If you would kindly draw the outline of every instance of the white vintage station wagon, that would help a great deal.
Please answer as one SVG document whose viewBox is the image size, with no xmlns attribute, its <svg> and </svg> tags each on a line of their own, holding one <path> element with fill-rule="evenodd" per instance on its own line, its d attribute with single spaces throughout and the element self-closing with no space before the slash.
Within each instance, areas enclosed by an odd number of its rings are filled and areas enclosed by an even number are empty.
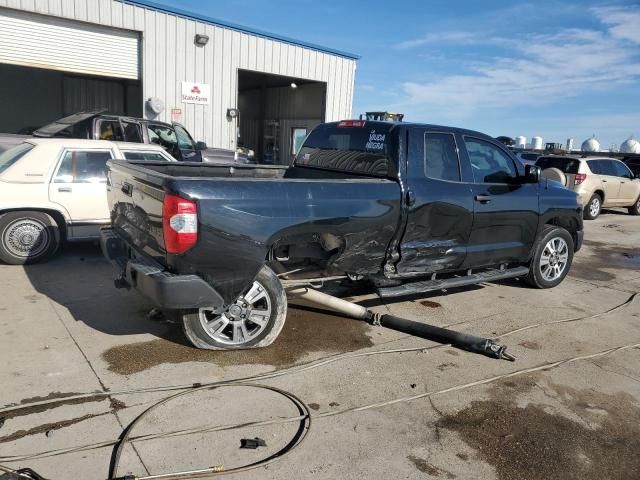
<svg viewBox="0 0 640 480">
<path fill-rule="evenodd" d="M 110 224 L 110 215 L 107 202 L 106 185 L 106 161 L 113 158 L 131 160 L 163 161 L 176 162 L 162 147 L 146 144 L 74 139 L 46 139 L 32 138 L 0 154 L 0 260 L 10 264 L 32 263 L 47 258 L 55 252 L 62 241 L 78 241 L 98 238 L 100 227 Z"/>
</svg>

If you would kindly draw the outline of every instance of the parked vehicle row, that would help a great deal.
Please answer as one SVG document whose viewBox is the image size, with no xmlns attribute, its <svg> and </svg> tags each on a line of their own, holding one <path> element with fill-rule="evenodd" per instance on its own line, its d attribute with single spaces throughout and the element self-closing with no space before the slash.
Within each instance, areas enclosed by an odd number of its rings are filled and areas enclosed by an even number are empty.
<svg viewBox="0 0 640 480">
<path fill-rule="evenodd" d="M 583 244 L 582 208 L 575 193 L 555 182 L 539 180 L 540 168 L 522 165 L 504 145 L 481 133 L 450 127 L 356 120 L 321 124 L 309 134 L 290 168 L 248 166 L 233 168 L 181 163 L 109 161 L 108 191 L 112 226 L 102 230 L 102 249 L 117 269 L 118 285 L 135 288 L 161 308 L 180 313 L 187 337 L 196 347 L 214 349 L 261 347 L 272 343 L 280 331 L 286 318 L 287 300 L 278 272 L 295 271 L 297 280 L 337 275 L 366 280 L 378 284 L 380 295 L 406 294 L 520 276 L 537 289 L 557 286 L 569 272 L 574 253 Z"/>
<path fill-rule="evenodd" d="M 169 124 L 164 122 L 146 119 L 106 114 L 102 111 L 90 111 L 77 113 L 60 119 L 33 131 L 33 136 L 39 138 L 70 138 L 153 144 L 161 146 L 178 161 L 204 162 L 226 164 L 236 164 L 249 163 L 250 159 L 247 154 L 234 151 L 216 148 L 208 148 L 204 142 L 195 142 L 186 128 L 178 123 Z M 24 142 L 25 135 L 1 135 L 0 144 L 5 147 Z"/>
<path fill-rule="evenodd" d="M 597 218 L 604 207 L 626 207 L 631 215 L 640 215 L 640 173 L 634 174 L 626 164 L 619 160 L 606 157 L 584 157 L 577 155 L 552 155 L 539 158 L 536 163 L 542 170 L 542 176 L 557 181 L 569 189 L 577 192 L 580 203 L 584 206 L 584 218 L 590 220 Z"/>
<path fill-rule="evenodd" d="M 110 217 L 106 191 L 107 175 L 106 161 L 115 158 L 133 161 L 176 162 L 162 147 L 148 144 L 69 139 L 47 139 L 31 138 L 0 154 L 0 260 L 14 265 L 43 260 L 55 252 L 62 241 L 73 241 L 97 239 L 100 227 L 110 224 Z"/>
</svg>

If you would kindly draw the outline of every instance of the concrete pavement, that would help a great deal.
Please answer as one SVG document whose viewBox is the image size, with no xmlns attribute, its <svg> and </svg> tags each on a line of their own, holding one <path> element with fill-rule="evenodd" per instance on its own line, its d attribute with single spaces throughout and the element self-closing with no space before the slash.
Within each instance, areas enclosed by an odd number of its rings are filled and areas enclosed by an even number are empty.
<svg viewBox="0 0 640 480">
<path fill-rule="evenodd" d="M 640 288 L 640 219 L 609 210 L 596 221 L 586 223 L 585 248 L 576 255 L 571 276 L 554 290 L 531 290 L 515 280 L 384 303 L 371 294 L 357 298 L 375 309 L 491 337 L 534 324 L 538 326 L 501 338 L 519 359 L 514 363 L 493 360 L 429 342 L 343 318 L 292 308 L 282 336 L 268 349 L 239 352 L 202 352 L 187 346 L 178 325 L 146 316 L 151 306 L 136 294 L 112 288 L 113 271 L 93 245 L 69 246 L 49 263 L 24 267 L 0 266 L 0 341 L 3 362 L 0 371 L 0 405 L 25 405 L 43 398 L 63 397 L 80 392 L 100 392 L 231 379 L 292 367 L 329 356 L 420 347 L 425 350 L 346 358 L 320 367 L 260 382 L 290 391 L 305 401 L 316 415 L 444 389 L 621 346 L 640 343 L 640 297 L 610 313 L 602 313 L 628 301 Z M 315 419 L 305 442 L 290 454 L 266 468 L 239 474 L 235 478 L 424 478 L 461 479 L 640 478 L 640 348 L 630 348 L 618 352 L 408 402 Z M 87 399 L 82 402 L 59 401 L 50 408 L 27 408 L 7 417 L 0 431 L 0 456 L 21 455 L 115 439 L 136 415 L 169 393 L 141 393 Z M 295 423 L 136 442 L 126 449 L 120 473 L 152 474 L 217 465 L 232 467 L 257 461 L 285 446 L 296 430 Z M 140 425 L 139 434 L 296 416 L 298 410 L 274 393 L 245 387 L 195 393 L 163 406 Z M 105 479 L 112 449 L 99 449 L 9 464 L 32 467 L 47 478 Z M 240 438 L 265 438 L 268 447 L 253 450 L 239 450 Z M 563 323 L 550 322 L 596 315 L 600 316 Z"/>
</svg>

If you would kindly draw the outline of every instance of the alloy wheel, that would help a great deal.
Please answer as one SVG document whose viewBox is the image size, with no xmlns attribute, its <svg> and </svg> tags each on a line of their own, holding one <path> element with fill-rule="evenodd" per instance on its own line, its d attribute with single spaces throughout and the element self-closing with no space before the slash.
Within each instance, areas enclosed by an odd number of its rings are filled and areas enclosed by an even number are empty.
<svg viewBox="0 0 640 480">
<path fill-rule="evenodd" d="M 560 278 L 567 266 L 569 255 L 569 249 L 565 239 L 558 237 L 554 237 L 547 242 L 542 252 L 539 266 L 542 277 L 547 281 L 553 281 Z"/>
<path fill-rule="evenodd" d="M 267 291 L 261 283 L 254 281 L 250 289 L 242 295 L 221 314 L 215 314 L 209 309 L 201 308 L 199 312 L 200 321 L 206 333 L 212 338 L 218 342 L 229 345 L 242 345 L 256 338 L 268 325 L 272 312 L 272 303 Z"/>
</svg>

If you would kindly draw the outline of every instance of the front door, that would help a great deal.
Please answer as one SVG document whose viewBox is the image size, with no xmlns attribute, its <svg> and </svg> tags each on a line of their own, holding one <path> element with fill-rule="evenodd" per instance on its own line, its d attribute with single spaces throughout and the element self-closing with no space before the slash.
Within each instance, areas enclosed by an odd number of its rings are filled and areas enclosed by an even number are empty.
<svg viewBox="0 0 640 480">
<path fill-rule="evenodd" d="M 464 267 L 473 268 L 512 262 L 522 262 L 527 259 L 536 236 L 538 224 L 538 184 L 523 183 L 523 171 L 519 172 L 514 159 L 499 145 L 488 140 L 465 135 L 463 141 L 465 148 L 464 156 L 468 159 L 472 169 L 474 180 L 472 187 L 474 210 L 474 219 Z"/>
<path fill-rule="evenodd" d="M 202 161 L 202 157 L 201 153 L 197 148 L 193 139 L 184 127 L 174 122 L 173 126 L 175 130 L 177 140 L 183 161 L 196 162 Z"/>
<path fill-rule="evenodd" d="M 414 128 L 409 131 L 409 145 L 407 151 L 407 190 L 405 200 L 409 209 L 406 227 L 400 248 L 400 260 L 396 267 L 399 274 L 426 274 L 458 269 L 464 262 L 473 220 L 473 205 L 471 193 L 470 172 L 468 168 L 461 168 L 458 145 L 455 135 L 451 132 Z"/>
<path fill-rule="evenodd" d="M 603 206 L 614 206 L 619 204 L 620 180 L 617 176 L 616 168 L 613 161 L 606 159 L 598 159 L 596 160 L 588 160 L 587 162 L 593 173 L 597 174 L 601 182 L 604 192 Z"/>
<path fill-rule="evenodd" d="M 49 186 L 49 200 L 60 205 L 69 213 L 71 221 L 68 236 L 72 239 L 95 237 L 98 235 L 100 226 L 108 224 L 110 216 L 106 192 L 106 161 L 114 157 L 111 150 L 99 149 L 70 149 L 65 151 Z"/>
<path fill-rule="evenodd" d="M 638 200 L 640 193 L 640 181 L 635 179 L 633 174 L 629 168 L 623 163 L 617 160 L 612 160 L 618 178 L 620 182 L 620 187 L 618 195 L 620 202 L 620 204 L 626 206 L 634 204 Z"/>
</svg>

